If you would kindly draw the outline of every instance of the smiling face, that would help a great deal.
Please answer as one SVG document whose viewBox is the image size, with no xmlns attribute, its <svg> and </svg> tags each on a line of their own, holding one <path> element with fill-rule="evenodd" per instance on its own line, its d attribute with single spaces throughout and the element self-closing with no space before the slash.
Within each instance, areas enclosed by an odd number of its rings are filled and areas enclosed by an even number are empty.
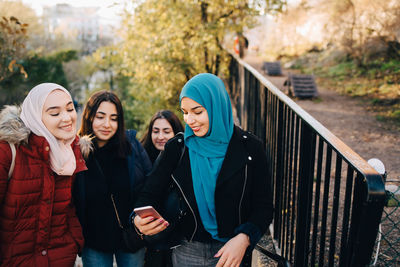
<svg viewBox="0 0 400 267">
<path fill-rule="evenodd" d="M 151 136 L 152 142 L 156 149 L 162 151 L 164 150 L 165 143 L 174 136 L 174 132 L 171 125 L 167 120 L 163 118 L 160 118 L 155 120 L 153 125 L 152 130 Z"/>
<path fill-rule="evenodd" d="M 76 133 L 76 123 L 77 115 L 71 98 L 68 94 L 61 90 L 53 90 L 47 97 L 44 103 L 42 114 L 42 121 L 45 126 L 49 131 L 57 140 L 66 141 L 70 140 L 75 137 Z"/>
<path fill-rule="evenodd" d="M 191 128 L 196 136 L 201 137 L 206 135 L 209 129 L 209 119 L 207 111 L 204 107 L 195 101 L 187 97 L 183 97 L 181 101 L 181 108 L 184 114 L 184 120 L 187 125 Z"/>
<path fill-rule="evenodd" d="M 103 101 L 99 106 L 97 110 L 94 118 L 92 124 L 93 133 L 94 133 L 97 139 L 98 146 L 101 147 L 105 145 L 115 134 L 118 128 L 118 115 L 117 110 L 115 104 L 107 101 Z"/>
</svg>

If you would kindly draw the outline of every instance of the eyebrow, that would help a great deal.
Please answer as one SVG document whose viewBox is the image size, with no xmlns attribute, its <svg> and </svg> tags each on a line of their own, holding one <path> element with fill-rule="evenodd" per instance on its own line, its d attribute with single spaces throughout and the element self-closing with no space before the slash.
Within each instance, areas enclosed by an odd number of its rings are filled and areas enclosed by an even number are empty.
<svg viewBox="0 0 400 267">
<path fill-rule="evenodd" d="M 48 111 L 56 109 L 60 109 L 62 107 L 58 106 L 53 106 L 48 108 L 47 108 L 45 112 L 49 112 Z M 72 101 L 71 101 L 67 103 L 66 106 L 67 106 L 73 103 Z"/>
<path fill-rule="evenodd" d="M 165 127 L 160 129 L 164 130 L 169 130 L 173 128 L 171 127 Z M 161 128 L 153 126 L 153 129 L 161 130 L 159 129 Z"/>
<path fill-rule="evenodd" d="M 190 109 L 193 110 L 200 108 L 204 108 L 204 107 L 200 105 L 192 108 Z M 184 110 L 183 107 L 182 110 Z"/>
<path fill-rule="evenodd" d="M 108 115 L 106 113 L 101 111 L 97 111 L 96 114 L 99 113 L 103 115 Z M 118 114 L 112 114 L 109 116 L 117 116 L 118 118 Z"/>
</svg>

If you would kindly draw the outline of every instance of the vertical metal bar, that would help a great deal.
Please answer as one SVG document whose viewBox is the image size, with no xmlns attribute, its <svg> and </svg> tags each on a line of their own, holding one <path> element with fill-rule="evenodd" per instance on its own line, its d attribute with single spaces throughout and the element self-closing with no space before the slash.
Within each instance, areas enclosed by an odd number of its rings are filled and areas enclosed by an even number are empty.
<svg viewBox="0 0 400 267">
<path fill-rule="evenodd" d="M 287 196 L 288 192 L 287 179 L 288 147 L 288 109 L 286 105 L 284 105 L 284 115 L 283 122 L 284 120 L 283 126 L 284 124 L 283 138 L 284 142 L 283 147 L 283 181 L 283 189 L 282 200 L 281 200 L 283 204 L 282 207 L 282 214 L 283 212 L 282 221 L 282 238 L 281 236 L 282 242 L 281 249 L 283 254 L 285 253 L 286 247 L 286 239 L 287 229 L 286 225 L 287 213 Z"/>
<path fill-rule="evenodd" d="M 251 73 L 247 71 L 248 81 L 248 101 L 246 104 L 248 110 L 247 117 L 247 123 L 246 130 L 250 131 L 254 133 L 254 108 L 255 110 L 254 101 L 254 94 L 255 96 L 254 87 L 254 77 Z"/>
<path fill-rule="evenodd" d="M 241 65 L 243 75 L 243 79 L 242 86 L 243 84 L 242 91 L 242 104 L 241 108 L 242 112 L 241 111 L 242 117 L 242 121 L 241 119 L 242 124 L 241 126 L 245 129 L 247 129 L 247 125 L 248 107 L 248 94 L 249 90 L 248 85 L 249 87 L 248 78 L 249 74 L 247 70 L 247 69 L 242 66 Z"/>
<path fill-rule="evenodd" d="M 315 266 L 316 255 L 317 245 L 318 227 L 319 217 L 320 193 L 321 193 L 321 177 L 322 169 L 323 153 L 324 143 L 322 138 L 320 136 L 319 140 L 318 149 L 317 175 L 316 180 L 315 191 L 314 212 L 314 221 L 313 225 L 312 238 L 311 255 L 310 266 Z"/>
<path fill-rule="evenodd" d="M 293 200 L 292 207 L 292 212 L 291 217 L 292 215 L 291 230 L 291 243 L 293 244 L 291 248 L 290 255 L 291 262 L 293 262 L 296 248 L 294 247 L 296 246 L 295 233 L 296 213 L 298 205 L 297 198 L 297 192 L 298 178 L 297 180 L 298 174 L 299 154 L 298 152 L 300 136 L 300 132 L 301 128 L 300 119 L 297 115 L 296 117 L 295 139 L 294 157 L 293 178 L 293 183 L 292 202 Z"/>
<path fill-rule="evenodd" d="M 262 139 L 264 143 L 265 146 L 266 142 L 267 124 L 267 116 L 266 111 L 267 113 L 266 106 L 266 92 L 267 88 L 261 83 L 259 84 L 260 88 L 260 116 L 261 114 L 260 121 L 261 128 L 260 131 L 260 136 Z"/>
<path fill-rule="evenodd" d="M 326 227 L 328 212 L 328 207 L 329 193 L 330 183 L 331 163 L 332 153 L 332 149 L 328 144 L 327 151 L 325 165 L 324 187 L 323 204 L 321 227 L 320 244 L 319 251 L 319 255 L 318 266 L 320 267 L 324 266 L 324 255 L 325 247 Z"/>
<path fill-rule="evenodd" d="M 346 186 L 345 196 L 344 203 L 344 207 L 342 223 L 343 224 L 342 231 L 341 241 L 340 254 L 340 261 L 339 266 L 345 266 L 346 262 L 348 262 L 348 254 L 349 256 L 348 252 L 347 254 L 348 240 L 349 220 L 350 214 L 351 201 L 353 188 L 353 176 L 354 172 L 351 166 L 352 165 L 348 165 L 347 171 Z"/>
<path fill-rule="evenodd" d="M 331 232 L 330 236 L 329 255 L 329 260 L 328 265 L 329 267 L 333 267 L 334 265 L 334 258 L 336 250 L 336 233 L 338 214 L 339 205 L 340 191 L 341 172 L 342 166 L 342 160 L 341 156 L 337 153 L 336 159 L 335 178 L 334 194 L 333 205 L 331 221 Z"/>
<path fill-rule="evenodd" d="M 282 200 L 282 195 L 283 163 L 283 143 L 284 145 L 283 138 L 284 133 L 283 108 L 284 106 L 282 102 L 278 100 L 278 122 L 277 120 L 278 125 L 277 130 L 278 130 L 277 134 L 276 147 L 277 152 L 276 161 L 276 175 L 275 179 L 276 183 L 276 191 L 279 196 L 278 200 L 275 204 L 275 215 L 274 219 L 276 220 L 273 222 L 280 226 L 274 233 L 275 237 L 278 241 L 279 246 L 282 246 L 280 238 L 281 236 L 282 212 L 282 205 L 281 198 Z"/>
<path fill-rule="evenodd" d="M 291 159 L 291 138 L 290 140 L 292 128 L 291 128 L 293 117 L 292 119 L 292 114 L 291 110 L 286 105 L 287 113 L 287 117 L 286 121 L 287 121 L 286 125 L 287 125 L 286 137 L 285 168 L 285 179 L 286 183 L 285 188 L 286 186 L 285 201 L 285 234 L 284 238 L 285 242 L 285 248 L 282 252 L 282 255 L 287 255 L 289 250 L 290 244 L 289 238 L 290 230 L 289 224 L 290 222 L 290 208 L 291 185 L 291 181 L 289 177 L 291 176 L 291 171 L 289 167 L 291 164 L 290 157 Z"/>
<path fill-rule="evenodd" d="M 310 210 L 312 198 L 311 197 L 314 169 L 313 155 L 315 155 L 315 135 L 309 125 L 305 123 L 302 123 L 300 157 L 300 162 L 299 191 L 298 200 L 299 206 L 297 211 L 296 226 L 296 235 L 295 258 L 295 266 L 308 266 L 309 233 L 310 215 L 311 215 Z"/>
<path fill-rule="evenodd" d="M 288 248 L 285 254 L 284 254 L 286 258 L 290 257 L 289 253 L 292 251 L 293 245 L 293 234 L 291 225 L 292 225 L 293 218 L 292 213 L 294 200 L 292 197 L 293 191 L 296 189 L 293 183 L 294 183 L 293 176 L 293 167 L 294 155 L 293 157 L 294 149 L 294 136 L 295 128 L 294 130 L 295 124 L 295 114 L 292 109 L 291 111 L 290 109 L 290 138 L 289 161 L 289 172 L 288 181 L 289 183 L 288 196 L 287 196 L 289 204 L 288 209 L 288 217 L 286 225 L 287 225 L 288 231 L 289 232 L 288 237 Z"/>
</svg>

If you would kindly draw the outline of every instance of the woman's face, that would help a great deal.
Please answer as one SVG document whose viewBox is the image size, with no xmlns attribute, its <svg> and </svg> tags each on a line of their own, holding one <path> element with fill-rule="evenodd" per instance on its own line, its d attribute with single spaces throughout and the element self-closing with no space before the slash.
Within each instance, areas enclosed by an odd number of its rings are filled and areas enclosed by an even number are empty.
<svg viewBox="0 0 400 267">
<path fill-rule="evenodd" d="M 64 141 L 70 140 L 75 137 L 76 133 L 76 123 L 77 115 L 71 98 L 68 94 L 61 90 L 53 90 L 47 97 L 44 103 L 42 114 L 42 121 L 45 126 L 49 131 L 57 140 Z"/>
<path fill-rule="evenodd" d="M 184 120 L 187 125 L 191 128 L 196 136 L 201 137 L 206 135 L 209 129 L 209 119 L 207 111 L 204 107 L 195 101 L 187 97 L 183 97 L 181 101 L 181 108 L 184 114 Z"/>
<path fill-rule="evenodd" d="M 97 139 L 98 146 L 101 147 L 105 145 L 115 134 L 118 128 L 118 116 L 115 104 L 107 101 L 103 101 L 99 106 L 97 110 L 94 118 L 92 124 L 92 128 L 95 135 Z"/>
<path fill-rule="evenodd" d="M 164 150 L 165 143 L 174 136 L 174 133 L 171 125 L 167 120 L 163 118 L 160 118 L 155 120 L 153 125 L 152 130 L 151 136 L 152 142 L 156 149 L 162 151 Z"/>
</svg>

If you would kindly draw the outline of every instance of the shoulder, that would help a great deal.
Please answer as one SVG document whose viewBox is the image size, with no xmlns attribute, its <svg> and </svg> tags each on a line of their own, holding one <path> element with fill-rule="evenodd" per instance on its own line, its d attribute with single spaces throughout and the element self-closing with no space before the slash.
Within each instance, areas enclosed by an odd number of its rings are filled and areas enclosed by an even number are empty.
<svg viewBox="0 0 400 267">
<path fill-rule="evenodd" d="M 179 132 L 165 144 L 165 149 L 170 149 L 182 147 L 184 144 L 184 134 L 183 132 Z"/>
<path fill-rule="evenodd" d="M 261 139 L 252 133 L 244 130 L 238 126 L 235 125 L 234 130 L 234 132 L 232 138 L 238 139 L 246 145 L 246 147 L 252 147 L 250 148 L 259 147 L 263 148 L 263 143 Z"/>
<path fill-rule="evenodd" d="M 11 149 L 9 145 L 6 141 L 1 141 L 0 139 L 0 161 L 4 161 L 6 159 L 10 159 L 11 157 Z"/>
<path fill-rule="evenodd" d="M 182 133 L 178 133 L 165 144 L 164 151 L 162 152 L 163 158 L 167 158 L 173 160 L 178 157 L 182 153 L 182 149 L 184 149 L 184 134 Z"/>
<path fill-rule="evenodd" d="M 0 113 L 0 139 L 11 143 L 18 144 L 27 144 L 31 131 L 27 128 L 23 122 L 20 117 L 20 113 L 21 111 L 20 107 L 14 106 L 6 106 Z"/>
<path fill-rule="evenodd" d="M 136 138 L 137 131 L 132 129 L 129 129 L 125 131 L 127 137 L 130 142 L 131 142 L 137 139 Z"/>
</svg>

